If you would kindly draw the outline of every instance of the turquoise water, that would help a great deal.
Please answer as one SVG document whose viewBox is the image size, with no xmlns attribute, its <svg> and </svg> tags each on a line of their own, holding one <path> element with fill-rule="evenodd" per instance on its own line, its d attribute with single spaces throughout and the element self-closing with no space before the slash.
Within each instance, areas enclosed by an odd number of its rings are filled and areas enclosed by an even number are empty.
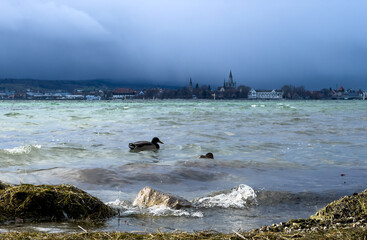
<svg viewBox="0 0 367 240">
<path fill-rule="evenodd" d="M 120 231 L 141 230 L 151 231 L 177 229 L 189 231 L 211 229 L 220 231 L 245 230 L 294 218 L 307 217 L 329 202 L 347 194 L 360 191 L 366 188 L 367 150 L 367 101 L 194 101 L 172 100 L 168 101 L 101 101 L 97 102 L 75 101 L 0 101 L 0 164 L 0 180 L 9 183 L 56 184 L 69 183 L 81 188 L 98 197 L 105 202 L 121 201 L 126 214 L 119 218 L 112 219 L 94 230 Z M 214 192 L 231 189 L 244 183 L 256 192 L 255 203 L 237 208 L 218 205 L 200 206 L 186 212 L 158 211 L 145 211 L 132 208 L 131 204 L 139 190 L 148 185 L 166 192 L 174 193 L 190 200 L 202 197 Z M 159 152 L 129 153 L 128 143 L 140 140 L 150 140 L 156 136 L 164 142 Z M 24 225 L 24 229 L 40 228 L 46 231 L 78 231 L 73 225 L 58 226 L 37 224 L 39 225 Z M 198 155 L 213 152 L 215 160 L 198 159 Z"/>
</svg>

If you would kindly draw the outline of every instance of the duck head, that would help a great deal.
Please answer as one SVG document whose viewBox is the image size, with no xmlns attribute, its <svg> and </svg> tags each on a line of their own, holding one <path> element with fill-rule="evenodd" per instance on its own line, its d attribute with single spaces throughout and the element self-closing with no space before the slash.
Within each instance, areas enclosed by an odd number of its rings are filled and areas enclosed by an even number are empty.
<svg viewBox="0 0 367 240">
<path fill-rule="evenodd" d="M 205 158 L 210 159 L 214 159 L 214 157 L 213 153 L 210 152 L 205 155 L 202 155 L 198 157 L 200 158 Z"/>
<path fill-rule="evenodd" d="M 163 144 L 165 144 L 158 139 L 160 138 L 154 137 L 151 142 L 154 144 L 160 143 Z"/>
</svg>

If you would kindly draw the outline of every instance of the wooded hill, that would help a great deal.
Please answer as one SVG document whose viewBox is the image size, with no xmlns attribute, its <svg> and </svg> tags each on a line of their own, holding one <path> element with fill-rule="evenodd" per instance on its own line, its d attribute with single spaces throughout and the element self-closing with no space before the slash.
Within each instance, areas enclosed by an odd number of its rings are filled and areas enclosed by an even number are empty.
<svg viewBox="0 0 367 240">
<path fill-rule="evenodd" d="M 45 90 L 61 90 L 72 91 L 77 89 L 90 90 L 98 89 L 101 90 L 110 89 L 114 89 L 120 87 L 124 87 L 140 89 L 148 88 L 153 87 L 172 88 L 172 86 L 167 86 L 157 85 L 150 83 L 146 81 L 134 80 L 125 81 L 123 80 L 119 81 L 115 80 L 104 80 L 100 79 L 94 80 L 48 80 L 26 79 L 0 79 L 0 89 L 15 90 L 35 89 L 40 91 Z"/>
</svg>

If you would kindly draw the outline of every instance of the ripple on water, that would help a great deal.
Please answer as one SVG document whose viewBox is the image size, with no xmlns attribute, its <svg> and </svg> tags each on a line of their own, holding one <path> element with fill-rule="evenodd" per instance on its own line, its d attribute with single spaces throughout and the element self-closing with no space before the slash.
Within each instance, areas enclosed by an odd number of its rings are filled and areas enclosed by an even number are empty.
<svg viewBox="0 0 367 240">
<path fill-rule="evenodd" d="M 222 180 L 226 180 L 231 176 L 225 172 L 218 172 L 217 169 L 195 169 L 191 167 L 183 167 L 160 165 L 142 163 L 140 164 L 129 164 L 118 167 L 108 168 L 110 169 L 100 168 L 74 169 L 69 170 L 68 178 L 80 183 L 98 185 L 103 186 L 107 186 L 111 188 L 116 187 L 125 187 L 129 185 L 139 185 L 144 184 L 148 185 L 155 184 L 178 185 L 190 181 L 197 181 L 201 183 Z M 53 174 L 58 176 L 60 175 L 56 172 Z M 65 174 L 62 171 L 61 174 Z"/>
<path fill-rule="evenodd" d="M 70 119 L 73 120 L 85 120 L 92 119 L 92 117 L 88 116 L 83 116 L 85 117 L 81 116 L 77 116 L 74 115 L 70 116 Z"/>
<path fill-rule="evenodd" d="M 9 117 L 17 117 L 23 115 L 21 113 L 15 112 L 12 112 L 4 114 L 4 116 Z"/>
</svg>

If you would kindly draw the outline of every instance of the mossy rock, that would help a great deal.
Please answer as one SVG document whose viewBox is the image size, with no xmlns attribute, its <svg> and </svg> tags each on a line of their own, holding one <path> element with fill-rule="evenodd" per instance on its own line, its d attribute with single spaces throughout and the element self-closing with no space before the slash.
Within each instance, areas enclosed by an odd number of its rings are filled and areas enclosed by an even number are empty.
<svg viewBox="0 0 367 240">
<path fill-rule="evenodd" d="M 91 220 L 104 219 L 112 216 L 116 214 L 115 210 L 108 206 L 98 199 L 83 191 L 71 185 L 38 185 L 22 184 L 22 185 L 6 188 L 0 192 L 0 220 L 12 221 L 17 218 L 35 221 L 55 221 L 72 219 L 81 220 Z"/>
<path fill-rule="evenodd" d="M 356 193 L 351 196 L 346 196 L 340 199 L 329 204 L 325 207 L 317 212 L 315 215 L 311 216 L 311 219 L 326 220 L 340 220 L 344 219 L 353 218 L 356 220 L 367 219 L 367 189 L 358 194 Z"/>
<path fill-rule="evenodd" d="M 12 187 L 12 185 L 5 183 L 4 184 L 1 180 L 0 183 L 0 193 L 1 191 L 1 190 L 5 190 L 7 188 Z"/>
</svg>

